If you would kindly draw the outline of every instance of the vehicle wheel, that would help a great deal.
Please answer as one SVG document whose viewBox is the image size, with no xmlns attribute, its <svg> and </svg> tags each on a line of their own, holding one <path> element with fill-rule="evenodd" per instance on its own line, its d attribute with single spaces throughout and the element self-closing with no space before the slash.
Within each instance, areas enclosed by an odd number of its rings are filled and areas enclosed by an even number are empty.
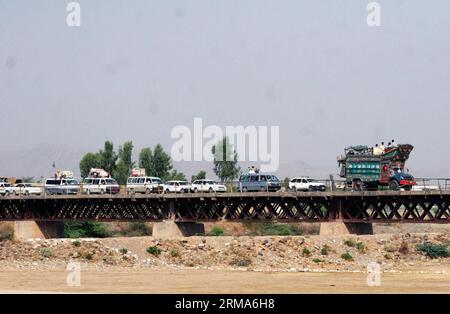
<svg viewBox="0 0 450 314">
<path fill-rule="evenodd" d="M 411 185 L 408 185 L 404 186 L 404 188 L 406 191 L 410 191 L 412 188 L 412 186 Z"/>
<path fill-rule="evenodd" d="M 311 192 L 315 190 L 313 186 L 310 185 L 308 188 L 308 191 Z"/>
<path fill-rule="evenodd" d="M 166 193 L 170 193 L 170 190 L 168 189 L 165 190 Z"/>
<path fill-rule="evenodd" d="M 291 190 L 292 192 L 296 192 L 297 190 L 295 186 L 292 186 Z"/>
<path fill-rule="evenodd" d="M 146 194 L 150 194 L 151 192 L 151 191 L 148 187 L 146 190 Z"/>
<path fill-rule="evenodd" d="M 260 188 L 260 192 L 265 192 L 268 190 L 266 188 L 262 187 Z"/>
<path fill-rule="evenodd" d="M 210 187 L 209 189 L 209 193 L 213 193 L 213 191 L 214 193 L 213 188 Z"/>
<path fill-rule="evenodd" d="M 10 191 L 6 191 L 5 194 L 5 196 L 9 196 L 10 195 Z"/>
<path fill-rule="evenodd" d="M 398 190 L 399 186 L 399 183 L 395 180 L 393 180 L 389 182 L 389 190 L 395 191 Z"/>
<path fill-rule="evenodd" d="M 101 189 L 100 191 L 100 195 L 101 193 L 102 195 L 105 194 L 105 190 Z"/>
<path fill-rule="evenodd" d="M 198 188 L 194 188 L 194 193 L 198 193 L 198 191 L 199 193 Z"/>
<path fill-rule="evenodd" d="M 30 192 L 29 194 L 29 191 L 25 191 L 25 196 L 29 196 Z"/>
<path fill-rule="evenodd" d="M 246 187 L 245 187 L 241 190 L 246 193 L 247 191 L 248 193 L 248 188 Z"/>
</svg>

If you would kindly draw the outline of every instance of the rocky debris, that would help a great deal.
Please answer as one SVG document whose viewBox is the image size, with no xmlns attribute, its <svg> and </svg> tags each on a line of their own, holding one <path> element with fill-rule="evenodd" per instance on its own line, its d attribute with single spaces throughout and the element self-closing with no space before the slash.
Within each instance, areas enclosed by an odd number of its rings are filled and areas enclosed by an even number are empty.
<svg viewBox="0 0 450 314">
<path fill-rule="evenodd" d="M 75 240 L 71 239 L 33 240 L 21 242 L 5 241 L 0 242 L 0 267 L 23 268 L 35 269 L 43 266 L 63 268 L 70 261 L 78 261 L 86 267 L 119 267 L 131 269 L 137 267 L 157 267 L 267 271 L 306 272 L 313 271 L 328 271 L 365 272 L 369 263 L 374 262 L 379 263 L 383 271 L 398 271 L 423 265 L 448 266 L 448 259 L 444 258 L 430 259 L 415 249 L 417 245 L 426 241 L 436 243 L 450 243 L 450 233 L 441 233 L 437 234 L 416 234 L 325 236 L 315 236 L 305 237 L 301 236 L 219 237 L 195 237 L 172 239 L 158 239 L 151 237 L 92 239 Z M 149 252 L 148 247 L 154 247 Z M 303 254 L 306 250 L 310 254 Z"/>
</svg>

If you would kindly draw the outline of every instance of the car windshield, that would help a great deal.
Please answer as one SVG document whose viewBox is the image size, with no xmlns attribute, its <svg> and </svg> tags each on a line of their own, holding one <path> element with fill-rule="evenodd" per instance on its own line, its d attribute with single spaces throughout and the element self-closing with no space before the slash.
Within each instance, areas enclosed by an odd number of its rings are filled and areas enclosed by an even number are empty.
<svg viewBox="0 0 450 314">
<path fill-rule="evenodd" d="M 24 184 L 25 187 L 31 187 L 31 184 Z"/>
<path fill-rule="evenodd" d="M 106 183 L 112 185 L 117 185 L 117 181 L 114 179 L 108 179 L 107 178 Z"/>
<path fill-rule="evenodd" d="M 313 179 L 306 179 L 308 183 L 309 182 L 315 182 L 315 180 Z"/>
<path fill-rule="evenodd" d="M 78 181 L 76 180 L 68 180 L 66 181 L 68 185 L 78 185 Z"/>
</svg>

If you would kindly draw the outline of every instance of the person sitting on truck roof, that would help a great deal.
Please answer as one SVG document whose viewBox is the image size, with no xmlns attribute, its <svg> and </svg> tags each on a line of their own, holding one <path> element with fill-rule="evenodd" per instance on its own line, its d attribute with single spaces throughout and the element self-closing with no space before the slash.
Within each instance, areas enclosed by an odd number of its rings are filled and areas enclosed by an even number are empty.
<svg viewBox="0 0 450 314">
<path fill-rule="evenodd" d="M 391 144 L 393 147 L 397 146 L 394 139 L 391 140 Z"/>
<path fill-rule="evenodd" d="M 385 150 L 384 142 L 381 142 L 380 148 L 382 151 L 383 153 Z"/>
<path fill-rule="evenodd" d="M 383 152 L 382 150 L 378 145 L 377 143 L 374 148 L 373 146 L 373 155 L 378 156 L 382 154 Z"/>
</svg>

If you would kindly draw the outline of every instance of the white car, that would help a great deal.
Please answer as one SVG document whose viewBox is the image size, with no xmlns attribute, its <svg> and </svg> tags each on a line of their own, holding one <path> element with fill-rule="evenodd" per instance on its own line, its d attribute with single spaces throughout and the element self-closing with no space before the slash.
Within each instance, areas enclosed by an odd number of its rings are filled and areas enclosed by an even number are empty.
<svg viewBox="0 0 450 314">
<path fill-rule="evenodd" d="M 12 188 L 11 184 L 10 184 L 6 182 L 2 182 L 1 184 L 0 182 L 0 195 L 8 196 L 9 195 L 12 193 Z"/>
<path fill-rule="evenodd" d="M 162 180 L 158 177 L 153 177 L 140 176 L 136 177 L 128 177 L 126 188 L 127 194 L 144 193 L 148 194 L 151 193 L 157 193 L 161 192 L 163 187 Z"/>
<path fill-rule="evenodd" d="M 183 181 L 174 180 L 170 181 L 169 181 L 164 184 L 164 192 L 167 193 L 188 193 L 191 188 L 191 187 L 187 181 Z"/>
<path fill-rule="evenodd" d="M 82 194 L 116 194 L 120 192 L 120 187 L 114 178 L 84 178 L 82 186 Z"/>
<path fill-rule="evenodd" d="M 204 179 L 199 179 L 201 180 L 196 180 L 192 183 L 191 187 L 191 191 L 195 193 L 202 192 L 226 192 L 227 190 L 226 186 L 216 181 L 212 180 Z"/>
<path fill-rule="evenodd" d="M 308 177 L 297 177 L 290 180 L 289 185 L 289 189 L 294 192 L 297 191 L 322 191 L 322 192 L 326 190 L 326 187 L 324 183 L 318 182 L 315 180 Z"/>
<path fill-rule="evenodd" d="M 13 186 L 11 190 L 14 195 L 40 195 L 42 192 L 40 188 L 38 187 L 32 186 L 32 184 L 28 183 L 18 183 Z"/>
</svg>

